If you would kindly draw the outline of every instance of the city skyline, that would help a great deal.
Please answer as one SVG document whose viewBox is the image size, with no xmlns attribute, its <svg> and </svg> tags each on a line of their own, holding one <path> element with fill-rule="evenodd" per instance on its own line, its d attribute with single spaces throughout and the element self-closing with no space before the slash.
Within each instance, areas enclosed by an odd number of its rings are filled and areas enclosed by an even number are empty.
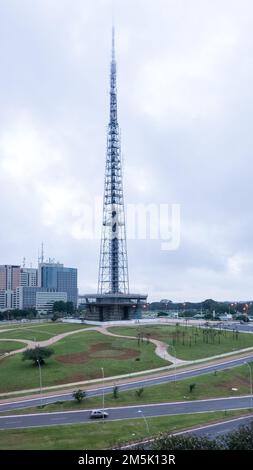
<svg viewBox="0 0 253 470">
<path fill-rule="evenodd" d="M 178 250 L 163 252 L 158 240 L 128 240 L 130 283 L 139 291 L 149 292 L 149 301 L 164 298 L 179 301 L 212 298 L 219 300 L 251 299 L 253 264 L 251 201 L 252 195 L 250 176 L 252 168 L 249 124 L 253 110 L 250 90 L 252 78 L 250 47 L 252 40 L 252 20 L 248 12 L 253 10 L 249 1 L 212 3 L 194 0 L 192 11 L 186 1 L 178 2 L 150 1 L 118 1 L 115 15 L 117 38 L 117 58 L 119 65 L 119 111 L 122 130 L 123 156 L 127 163 L 125 170 L 125 198 L 127 203 L 181 204 L 181 242 Z M 86 241 L 83 234 L 84 215 L 83 206 L 102 196 L 103 186 L 109 83 L 105 84 L 108 77 L 111 25 L 110 1 L 60 2 L 37 1 L 33 4 L 24 0 L 21 8 L 18 1 L 3 3 L 0 22 L 2 38 L 0 48 L 3 59 L 1 82 L 0 182 L 2 231 L 0 236 L 1 264 L 21 264 L 24 256 L 35 265 L 41 240 L 45 241 L 46 251 L 66 265 L 77 266 L 80 277 L 79 292 L 95 291 L 98 266 L 99 239 Z"/>
<path fill-rule="evenodd" d="M 21 310 L 28 309 L 36 309 L 39 313 L 44 312 L 48 309 L 52 308 L 54 301 L 61 300 L 72 303 L 75 309 L 78 303 L 78 273 L 76 268 L 67 267 L 60 263 L 56 263 L 52 260 L 49 262 L 44 262 L 42 255 L 41 262 L 38 258 L 38 264 L 37 268 L 28 268 L 17 265 L 0 265 L 0 310 L 3 311 L 11 309 L 17 309 Z"/>
</svg>

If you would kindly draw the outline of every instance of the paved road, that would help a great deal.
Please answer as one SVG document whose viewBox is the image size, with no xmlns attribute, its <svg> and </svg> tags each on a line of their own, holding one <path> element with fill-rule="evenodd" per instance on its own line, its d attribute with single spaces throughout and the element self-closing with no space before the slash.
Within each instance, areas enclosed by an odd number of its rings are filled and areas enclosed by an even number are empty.
<svg viewBox="0 0 253 470">
<path fill-rule="evenodd" d="M 223 325 L 222 329 L 231 330 L 237 330 L 241 332 L 244 332 L 253 333 L 253 324 L 249 322 L 245 322 L 242 324 L 238 323 L 234 323 L 224 324 Z"/>
<path fill-rule="evenodd" d="M 228 398 L 203 400 L 187 402 L 180 402 L 134 406 L 114 408 L 105 408 L 109 413 L 109 420 L 119 420 L 133 418 L 137 418 L 145 416 L 145 418 L 159 416 L 182 414 L 189 414 L 201 412 L 233 410 L 238 409 L 246 409 L 250 407 L 251 403 L 251 396 L 244 397 Z M 69 424 L 91 422 L 89 418 L 90 410 L 74 411 L 34 414 L 32 415 L 20 415 L 0 417 L 0 429 L 22 428 L 47 426 L 63 424 Z"/>
<path fill-rule="evenodd" d="M 240 426 L 247 426 L 251 423 L 253 423 L 253 415 L 229 419 L 223 422 L 212 424 L 205 424 L 194 428 L 187 431 L 180 431 L 172 434 L 175 436 L 189 435 L 202 436 L 208 437 L 209 439 L 213 439 L 218 438 L 224 435 L 234 431 L 238 430 Z M 144 441 L 142 444 L 142 448 L 146 450 L 150 450 L 154 441 L 154 438 L 149 441 Z M 132 449 L 140 447 L 140 443 L 136 443 L 138 444 L 134 444 L 122 447 L 122 449 Z"/>
<path fill-rule="evenodd" d="M 140 379 L 135 381 L 120 385 L 118 381 L 117 382 L 120 391 L 124 391 L 132 389 L 171 382 L 175 380 L 181 380 L 192 377 L 203 375 L 212 372 L 235 367 L 245 363 L 245 361 L 253 361 L 253 354 L 251 353 L 246 357 L 232 360 L 230 359 L 217 365 L 201 365 L 198 369 L 181 372 L 178 370 L 176 374 L 165 375 L 161 377 L 145 379 Z M 19 401 L 0 404 L 0 412 L 40 405 L 41 403 L 45 404 L 54 403 L 57 401 L 66 401 L 73 400 L 72 393 L 68 393 L 55 395 L 40 399 L 41 398 L 29 399 L 20 399 Z M 87 396 L 102 396 L 104 390 L 105 394 L 112 392 L 113 388 L 112 386 L 108 386 L 101 388 L 102 387 L 87 391 Z M 249 385 L 249 392 L 250 390 L 250 383 Z"/>
<path fill-rule="evenodd" d="M 253 422 L 253 415 L 250 416 L 241 418 L 237 418 L 229 420 L 225 422 L 200 427 L 194 431 L 194 434 L 200 436 L 206 436 L 212 439 L 219 437 L 219 436 L 227 434 L 236 430 L 238 430 L 239 427 L 244 425 L 248 425 Z M 191 431 L 187 431 L 183 433 L 186 434 L 193 434 L 193 432 Z"/>
<path fill-rule="evenodd" d="M 173 433 L 173 435 L 191 435 L 204 436 L 212 439 L 221 437 L 221 436 L 237 430 L 242 426 L 248 425 L 253 422 L 253 415 L 245 417 L 233 418 L 225 421 L 213 424 L 202 425 L 189 430 Z M 142 448 L 146 450 L 152 449 L 152 445 L 155 439 L 153 439 L 142 442 Z M 121 448 L 123 449 L 132 449 L 140 447 L 140 442 L 136 444 L 128 445 Z"/>
</svg>

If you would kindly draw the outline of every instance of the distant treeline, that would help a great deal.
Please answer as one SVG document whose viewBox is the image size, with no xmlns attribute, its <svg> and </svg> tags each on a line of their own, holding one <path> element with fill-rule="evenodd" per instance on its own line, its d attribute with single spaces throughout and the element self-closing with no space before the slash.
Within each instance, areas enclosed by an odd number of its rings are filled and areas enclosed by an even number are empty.
<svg viewBox="0 0 253 470">
<path fill-rule="evenodd" d="M 220 302 L 210 299 L 204 300 L 206 301 L 196 303 L 192 302 L 183 302 L 179 303 L 168 301 L 153 302 L 148 305 L 148 309 L 151 311 L 172 311 L 180 313 L 184 313 L 184 316 L 198 314 L 202 313 L 203 315 L 208 314 L 213 314 L 214 310 L 216 315 L 222 314 L 229 313 L 233 315 L 240 314 L 244 314 L 253 315 L 253 302 L 240 302 L 236 303 L 224 302 Z"/>
</svg>

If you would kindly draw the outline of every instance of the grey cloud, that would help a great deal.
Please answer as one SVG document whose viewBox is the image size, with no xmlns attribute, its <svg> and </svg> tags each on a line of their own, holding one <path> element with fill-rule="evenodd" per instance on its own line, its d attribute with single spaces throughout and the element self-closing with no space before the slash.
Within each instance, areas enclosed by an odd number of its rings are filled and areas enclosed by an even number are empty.
<svg viewBox="0 0 253 470">
<path fill-rule="evenodd" d="M 131 288 L 148 291 L 152 299 L 162 297 L 183 300 L 210 297 L 225 299 L 251 298 L 253 268 L 252 223 L 252 88 L 253 70 L 251 62 L 253 37 L 253 9 L 251 0 L 203 0 L 118 0 L 116 4 L 119 109 L 125 169 L 125 200 L 134 203 L 180 203 L 182 215 L 182 239 L 180 248 L 174 252 L 162 252 L 158 241 L 128 241 Z M 1 262 L 20 263 L 23 256 L 35 263 L 40 242 L 44 239 L 48 255 L 79 268 L 80 292 L 96 288 L 99 242 L 75 239 L 70 229 L 76 220 L 71 208 L 87 203 L 102 194 L 108 112 L 111 9 L 109 0 L 33 0 L 2 0 L 1 5 L 0 30 L 1 73 L 0 78 L 0 141 L 9 134 L 11 142 L 18 142 L 18 149 L 11 149 L 14 171 L 3 165 L 11 152 L 0 144 L 0 205 L 2 228 L 0 235 Z M 36 128 L 37 142 L 34 152 L 36 156 L 28 161 L 27 148 L 17 137 L 17 123 L 21 121 L 27 135 Z M 17 160 L 22 152 L 21 167 L 28 169 L 17 174 Z M 37 167 L 37 153 L 42 155 L 43 170 Z M 52 163 L 52 156 L 57 150 L 59 159 Z M 61 205 L 61 189 L 66 196 Z M 46 212 L 51 203 L 51 213 Z"/>
</svg>

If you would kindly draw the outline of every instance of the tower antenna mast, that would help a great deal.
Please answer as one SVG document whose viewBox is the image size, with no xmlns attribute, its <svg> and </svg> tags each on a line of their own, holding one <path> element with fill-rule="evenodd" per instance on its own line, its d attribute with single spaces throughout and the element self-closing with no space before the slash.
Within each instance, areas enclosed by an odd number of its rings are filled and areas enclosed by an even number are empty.
<svg viewBox="0 0 253 470">
<path fill-rule="evenodd" d="M 108 128 L 107 133 L 107 145 L 104 188 L 103 217 L 99 267 L 98 294 L 115 294 L 120 293 L 125 294 L 129 294 L 128 263 L 127 255 L 126 234 L 123 189 L 122 172 L 121 149 L 120 134 L 118 120 L 117 97 L 117 72 L 115 50 L 115 29 L 113 24 L 112 29 L 112 46 L 110 76 L 110 111 Z"/>
</svg>

